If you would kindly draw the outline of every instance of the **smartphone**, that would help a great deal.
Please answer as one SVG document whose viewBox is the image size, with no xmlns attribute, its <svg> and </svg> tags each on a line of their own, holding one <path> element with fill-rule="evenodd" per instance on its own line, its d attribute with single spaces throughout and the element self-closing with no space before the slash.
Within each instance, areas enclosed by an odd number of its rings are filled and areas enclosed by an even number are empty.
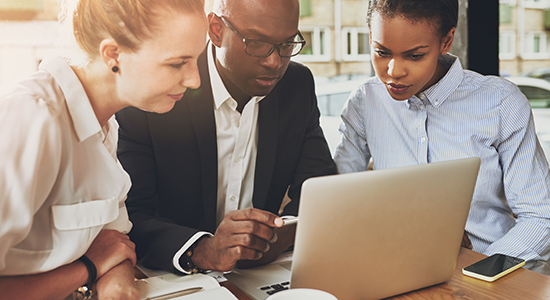
<svg viewBox="0 0 550 300">
<path fill-rule="evenodd" d="M 495 254 L 491 256 L 481 260 L 462 269 L 463 274 L 472 277 L 490 282 L 492 282 L 500 278 L 525 265 L 525 260 L 518 258 L 501 254 Z"/>
</svg>

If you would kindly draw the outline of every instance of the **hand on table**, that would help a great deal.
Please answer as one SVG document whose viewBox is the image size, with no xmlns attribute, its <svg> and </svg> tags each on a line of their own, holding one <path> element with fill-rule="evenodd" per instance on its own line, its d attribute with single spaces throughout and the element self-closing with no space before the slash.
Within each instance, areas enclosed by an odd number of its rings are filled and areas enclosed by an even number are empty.
<svg viewBox="0 0 550 300">
<path fill-rule="evenodd" d="M 239 260 L 258 260 L 270 249 L 270 245 L 277 240 L 277 235 L 274 229 L 283 226 L 283 220 L 276 215 L 266 211 L 252 208 L 238 210 L 227 213 L 217 229 L 213 237 L 205 238 L 200 241 L 194 251 L 193 262 L 197 268 L 221 271 L 228 271 L 232 269 Z"/>
<path fill-rule="evenodd" d="M 141 299 L 140 294 L 135 285 L 133 269 L 133 265 L 129 260 L 125 260 L 120 264 L 116 266 L 103 275 L 97 282 L 96 287 L 97 295 L 99 300 L 137 300 Z"/>
</svg>

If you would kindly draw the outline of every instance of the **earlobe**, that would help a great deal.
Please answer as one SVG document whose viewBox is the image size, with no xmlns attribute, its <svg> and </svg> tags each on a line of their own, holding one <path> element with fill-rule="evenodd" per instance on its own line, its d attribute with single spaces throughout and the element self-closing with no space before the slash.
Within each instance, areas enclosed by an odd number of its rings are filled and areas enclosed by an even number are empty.
<svg viewBox="0 0 550 300">
<path fill-rule="evenodd" d="M 211 41 L 216 47 L 221 47 L 222 35 L 222 25 L 220 22 L 219 18 L 215 13 L 211 12 L 208 16 L 209 27 L 208 30 L 208 34 Z"/>
<path fill-rule="evenodd" d="M 118 72 L 118 68 L 119 62 L 118 60 L 119 56 L 120 48 L 117 42 L 113 39 L 104 39 L 100 44 L 99 49 L 101 57 L 103 61 L 110 70 L 113 70 L 114 67 L 116 67 Z"/>
</svg>

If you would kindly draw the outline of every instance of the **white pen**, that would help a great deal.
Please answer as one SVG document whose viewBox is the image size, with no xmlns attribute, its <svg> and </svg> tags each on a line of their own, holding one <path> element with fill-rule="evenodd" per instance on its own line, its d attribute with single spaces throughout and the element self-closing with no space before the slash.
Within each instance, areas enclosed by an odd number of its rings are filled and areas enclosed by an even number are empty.
<svg viewBox="0 0 550 300">
<path fill-rule="evenodd" d="M 284 216 L 280 218 L 282 218 L 284 222 L 283 226 L 294 224 L 296 224 L 297 223 L 299 218 L 295 216 Z"/>
<path fill-rule="evenodd" d="M 201 291 L 204 288 L 200 287 L 191 287 L 193 288 L 188 288 L 183 290 L 174 292 L 152 297 L 146 298 L 146 300 L 165 300 L 190 294 Z"/>
</svg>

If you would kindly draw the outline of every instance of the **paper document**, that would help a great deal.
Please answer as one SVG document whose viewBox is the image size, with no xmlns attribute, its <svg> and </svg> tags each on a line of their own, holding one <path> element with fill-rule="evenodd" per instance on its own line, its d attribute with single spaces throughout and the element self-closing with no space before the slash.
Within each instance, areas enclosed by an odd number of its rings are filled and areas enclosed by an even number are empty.
<svg viewBox="0 0 550 300">
<path fill-rule="evenodd" d="M 229 290 L 224 287 L 219 287 L 219 288 L 207 290 L 188 295 L 171 299 L 172 300 L 211 300 L 215 299 L 216 300 L 238 300 Z"/>
<path fill-rule="evenodd" d="M 171 298 L 172 299 L 192 300 L 193 299 L 209 299 L 232 300 L 237 299 L 230 291 L 220 286 L 216 279 L 203 274 L 197 274 L 182 276 L 170 273 L 169 274 L 137 280 L 136 282 L 136 286 L 140 293 L 142 300 L 149 298 L 156 297 L 196 287 L 202 287 L 201 291 L 183 296 Z"/>
</svg>

